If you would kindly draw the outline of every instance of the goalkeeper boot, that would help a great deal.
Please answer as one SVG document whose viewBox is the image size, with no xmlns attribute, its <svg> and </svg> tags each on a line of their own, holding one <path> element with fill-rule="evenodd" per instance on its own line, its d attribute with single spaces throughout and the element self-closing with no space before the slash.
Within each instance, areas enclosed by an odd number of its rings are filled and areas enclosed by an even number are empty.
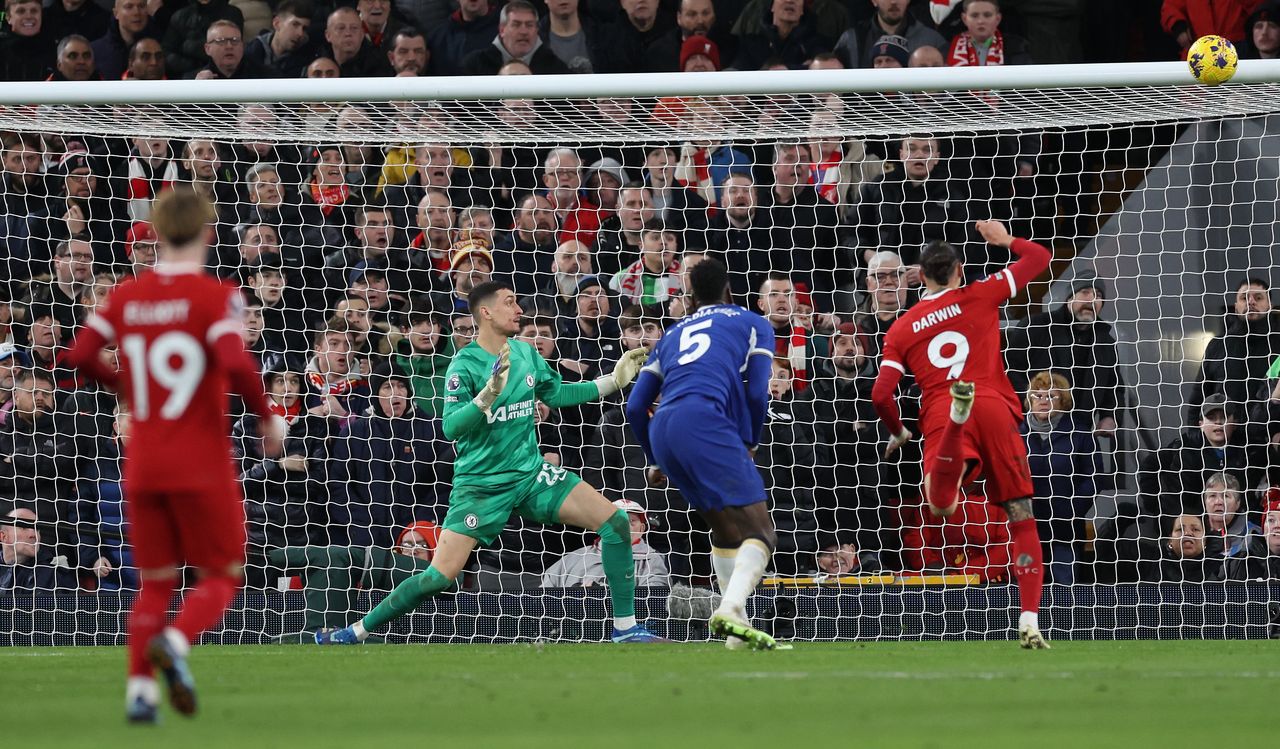
<svg viewBox="0 0 1280 749">
<path fill-rule="evenodd" d="M 951 412 L 951 417 L 954 422 L 962 424 L 968 420 L 973 404 L 975 392 L 975 385 L 971 382 L 957 381 L 951 384 L 950 393 L 952 399 Z"/>
<path fill-rule="evenodd" d="M 648 630 L 641 624 L 637 624 L 626 630 L 619 630 L 615 627 L 612 631 L 611 640 L 615 643 L 666 643 L 671 641 L 664 638 L 659 637 Z"/>
<path fill-rule="evenodd" d="M 1022 624 L 1019 629 L 1020 644 L 1023 649 L 1051 649 L 1051 646 L 1043 636 L 1039 628 L 1032 624 Z"/>
<path fill-rule="evenodd" d="M 343 628 L 330 628 L 318 630 L 315 634 L 315 643 L 318 645 L 353 645 L 360 644 L 360 641 L 351 625 Z"/>
<path fill-rule="evenodd" d="M 771 636 L 764 632 L 753 627 L 747 622 L 744 612 L 736 612 L 722 609 L 713 614 L 709 622 L 709 628 L 714 635 L 727 638 L 736 637 L 745 642 L 747 647 L 754 650 L 772 650 L 778 647 L 777 641 Z"/>
<path fill-rule="evenodd" d="M 147 656 L 152 665 L 162 673 L 168 687 L 170 704 L 179 713 L 185 716 L 193 716 L 197 709 L 197 702 L 194 679 L 187 666 L 185 649 L 174 640 L 182 636 L 167 630 L 152 638 L 148 645 Z"/>
</svg>

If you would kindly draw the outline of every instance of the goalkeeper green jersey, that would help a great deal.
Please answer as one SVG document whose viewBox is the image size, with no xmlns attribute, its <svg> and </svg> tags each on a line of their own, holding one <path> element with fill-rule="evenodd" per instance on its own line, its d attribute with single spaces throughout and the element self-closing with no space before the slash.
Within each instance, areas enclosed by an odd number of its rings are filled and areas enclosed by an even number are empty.
<svg viewBox="0 0 1280 749">
<path fill-rule="evenodd" d="M 544 463 L 537 439 L 535 402 L 540 401 L 553 408 L 575 405 L 599 398 L 598 386 L 593 382 L 563 383 L 560 374 L 551 368 L 532 345 L 511 338 L 508 377 L 505 387 L 487 414 L 471 401 L 489 381 L 497 357 L 488 353 L 476 342 L 467 345 L 451 360 L 445 379 L 444 426 L 446 436 L 458 444 L 453 478 L 455 486 L 500 490 L 538 473 Z"/>
</svg>

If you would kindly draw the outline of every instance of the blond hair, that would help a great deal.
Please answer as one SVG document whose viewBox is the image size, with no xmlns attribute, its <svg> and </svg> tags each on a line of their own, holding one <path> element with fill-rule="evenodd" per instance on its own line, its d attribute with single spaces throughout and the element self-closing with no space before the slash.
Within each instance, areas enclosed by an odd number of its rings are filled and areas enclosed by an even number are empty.
<svg viewBox="0 0 1280 749">
<path fill-rule="evenodd" d="M 151 223 L 158 237 L 163 243 L 173 246 L 184 246 L 204 237 L 206 229 L 217 217 L 212 203 L 188 185 L 179 185 L 161 194 L 152 204 Z"/>
</svg>

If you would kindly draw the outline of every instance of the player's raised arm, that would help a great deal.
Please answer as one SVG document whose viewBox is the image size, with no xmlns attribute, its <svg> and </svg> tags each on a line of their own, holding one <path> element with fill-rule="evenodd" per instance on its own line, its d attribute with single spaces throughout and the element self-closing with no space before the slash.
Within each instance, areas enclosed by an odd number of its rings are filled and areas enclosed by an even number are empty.
<svg viewBox="0 0 1280 749">
<path fill-rule="evenodd" d="M 92 379 L 113 390 L 118 390 L 118 373 L 103 360 L 102 354 L 106 347 L 114 342 L 115 336 L 113 327 L 103 314 L 95 313 L 86 320 L 66 356 L 66 363 Z"/>
<path fill-rule="evenodd" d="M 891 437 L 885 452 L 886 458 L 912 438 L 912 433 L 903 425 L 894 395 L 905 371 L 900 358 L 890 339 L 886 337 L 885 351 L 878 375 L 873 387 L 871 396 L 873 407 L 879 417 L 884 423 Z"/>
<path fill-rule="evenodd" d="M 662 380 L 655 367 L 656 353 L 651 363 L 642 370 L 626 400 L 625 411 L 628 423 L 637 441 L 643 449 L 649 466 L 655 466 L 656 462 L 652 449 L 649 433 L 650 411 L 660 391 Z"/>
<path fill-rule="evenodd" d="M 745 391 L 749 421 L 748 428 L 751 435 L 749 445 L 752 449 L 759 444 L 767 415 L 769 396 L 769 383 L 772 373 L 773 352 L 764 346 L 756 346 L 748 353 L 747 370 L 745 381 Z M 773 332 L 768 322 L 763 318 L 757 318 L 754 322 L 757 327 L 757 340 L 771 340 Z"/>
<path fill-rule="evenodd" d="M 1053 255 L 1047 248 L 1033 241 L 1014 237 L 1000 221 L 988 220 L 976 222 L 976 228 L 985 241 L 993 245 L 1009 249 L 1018 259 L 1004 271 L 1010 274 L 1011 284 L 1011 295 L 1031 282 L 1048 268 Z"/>
</svg>

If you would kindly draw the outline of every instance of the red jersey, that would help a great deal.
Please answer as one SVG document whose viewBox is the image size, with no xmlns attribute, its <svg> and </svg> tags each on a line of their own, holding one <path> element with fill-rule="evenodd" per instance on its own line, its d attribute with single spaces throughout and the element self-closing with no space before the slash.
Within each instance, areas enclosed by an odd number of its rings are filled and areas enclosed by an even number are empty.
<svg viewBox="0 0 1280 749">
<path fill-rule="evenodd" d="M 1002 400 L 1018 422 L 1023 418 L 1021 404 L 1007 376 L 1001 346 L 999 306 L 1047 268 L 1051 255 L 1046 248 L 1027 240 L 1015 239 L 1010 249 L 1020 258 L 1014 264 L 976 283 L 923 296 L 919 302 L 894 322 L 886 334 L 881 365 L 882 376 L 877 383 L 879 394 L 877 409 L 893 434 L 902 428 L 895 407 L 887 414 L 881 410 L 885 395 L 881 381 L 896 386 L 899 377 L 908 371 L 912 373 L 922 392 L 921 429 L 926 434 L 939 419 L 948 419 L 950 404 L 950 384 L 957 380 L 974 382 L 977 398 Z M 886 378 L 886 370 L 897 370 Z"/>
<path fill-rule="evenodd" d="M 70 355 L 78 366 L 117 389 L 130 411 L 131 426 L 125 452 L 124 477 L 131 491 L 175 491 L 227 486 L 235 478 L 228 419 L 228 392 L 242 392 L 250 408 L 261 416 L 267 415 L 262 383 L 244 350 L 241 337 L 243 300 L 237 288 L 206 274 L 198 267 L 158 266 L 156 270 L 122 283 L 87 321 Z M 118 344 L 120 368 L 118 375 L 96 365 L 99 350 L 110 343 Z"/>
</svg>

